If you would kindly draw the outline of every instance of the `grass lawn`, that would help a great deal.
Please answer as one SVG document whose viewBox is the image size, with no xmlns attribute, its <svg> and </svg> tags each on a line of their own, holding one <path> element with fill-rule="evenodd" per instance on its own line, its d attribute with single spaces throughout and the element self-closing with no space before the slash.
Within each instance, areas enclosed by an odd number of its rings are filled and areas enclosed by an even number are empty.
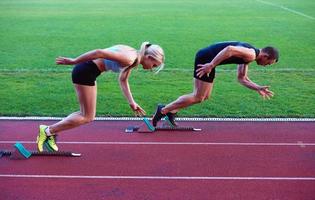
<svg viewBox="0 0 315 200">
<path fill-rule="evenodd" d="M 236 65 L 218 66 L 214 89 L 211 98 L 205 102 L 180 111 L 180 116 L 225 117 L 315 117 L 315 54 L 315 2 L 311 0 L 296 1 L 292 0 L 237 0 L 233 1 L 185 0 L 166 1 L 162 0 L 120 0 L 116 1 L 92 0 L 88 1 L 44 0 L 0 0 L 0 22 L 1 26 L 0 37 L 0 116 L 65 116 L 79 108 L 71 81 L 71 67 L 56 66 L 54 62 L 57 56 L 75 57 L 89 50 L 108 47 L 115 44 L 125 44 L 138 48 L 143 41 L 149 41 L 160 44 L 166 52 L 166 68 L 158 76 L 140 69 L 134 71 L 129 81 L 135 100 L 151 115 L 154 111 L 157 103 L 169 103 L 179 96 L 192 91 L 192 73 L 195 51 L 217 41 L 236 40 L 249 42 L 259 48 L 268 45 L 272 45 L 280 49 L 280 63 L 263 69 L 254 63 L 250 66 L 249 76 L 255 82 L 261 85 L 270 85 L 276 97 L 266 102 L 255 92 L 241 86 L 236 79 Z M 113 73 L 105 73 L 98 78 L 98 93 L 97 116 L 133 116 L 119 88 L 117 80 L 118 75 Z"/>
</svg>

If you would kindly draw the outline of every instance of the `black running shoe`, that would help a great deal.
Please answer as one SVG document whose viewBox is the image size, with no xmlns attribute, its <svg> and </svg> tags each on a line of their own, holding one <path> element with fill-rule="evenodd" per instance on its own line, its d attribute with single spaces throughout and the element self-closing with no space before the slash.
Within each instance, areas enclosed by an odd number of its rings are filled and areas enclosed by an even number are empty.
<svg viewBox="0 0 315 200">
<path fill-rule="evenodd" d="M 155 128 L 156 126 L 158 121 L 160 121 L 164 116 L 165 118 L 165 115 L 161 113 L 162 108 L 165 107 L 164 105 L 160 104 L 158 104 L 156 111 L 152 119 L 152 123 Z"/>
<path fill-rule="evenodd" d="M 178 125 L 175 121 L 176 113 L 172 113 L 170 112 L 166 114 L 168 118 L 168 120 L 171 125 L 175 127 L 179 126 Z"/>
</svg>

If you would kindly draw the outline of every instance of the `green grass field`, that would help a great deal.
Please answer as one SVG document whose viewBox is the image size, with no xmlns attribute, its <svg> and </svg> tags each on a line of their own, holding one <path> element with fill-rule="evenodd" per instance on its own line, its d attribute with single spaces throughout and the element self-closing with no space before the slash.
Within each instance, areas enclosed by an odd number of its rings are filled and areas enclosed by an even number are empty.
<svg viewBox="0 0 315 200">
<path fill-rule="evenodd" d="M 258 0 L 211 1 L 207 0 L 175 0 L 171 1 L 159 0 L 120 0 L 116 1 L 102 0 L 78 1 L 56 0 L 0 0 L 0 22 L 1 26 L 0 37 L 0 116 L 65 116 L 79 108 L 71 81 L 71 67 L 58 66 L 54 63 L 57 56 L 75 57 L 89 50 L 107 47 L 116 44 L 125 44 L 138 48 L 143 41 L 149 41 L 160 44 L 166 52 L 166 69 L 157 75 L 145 71 L 140 68 L 133 72 L 129 82 L 136 101 L 151 115 L 154 111 L 157 103 L 169 103 L 179 96 L 192 91 L 192 76 L 194 57 L 197 50 L 215 42 L 229 40 L 246 41 L 258 47 L 272 45 L 280 49 L 280 63 L 265 69 L 253 63 L 250 67 L 249 76 L 255 82 L 261 85 L 270 85 L 275 94 L 273 99 L 265 101 L 255 92 L 245 88 L 238 83 L 236 77 L 236 65 L 218 66 L 214 89 L 210 100 L 181 111 L 179 116 L 228 117 L 315 117 L 315 7 L 314 0 L 268 0 L 264 1 Z M 113 73 L 105 73 L 98 78 L 98 93 L 97 116 L 132 116 L 132 112 L 122 95 L 117 80 L 118 75 Z"/>
</svg>

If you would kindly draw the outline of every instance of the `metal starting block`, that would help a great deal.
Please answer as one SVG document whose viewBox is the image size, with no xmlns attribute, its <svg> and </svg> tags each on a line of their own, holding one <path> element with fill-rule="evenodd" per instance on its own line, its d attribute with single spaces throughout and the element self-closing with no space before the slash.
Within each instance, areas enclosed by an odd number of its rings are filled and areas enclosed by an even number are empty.
<svg viewBox="0 0 315 200">
<path fill-rule="evenodd" d="M 174 127 L 164 127 L 166 126 L 160 127 L 154 127 L 147 118 L 143 118 L 144 123 L 145 125 L 143 129 L 142 127 L 144 126 L 128 126 L 125 130 L 126 133 L 131 133 L 136 132 L 143 133 L 147 133 L 159 131 L 201 131 L 201 129 L 200 128 L 188 127 L 182 127 L 178 126 Z"/>
<path fill-rule="evenodd" d="M 12 151 L 0 150 L 0 157 L 5 156 L 10 156 L 11 159 L 27 159 L 31 157 L 32 156 L 50 156 L 75 157 L 80 157 L 81 155 L 80 153 L 76 153 L 63 151 L 52 152 L 46 151 L 40 152 L 34 151 L 30 151 L 25 148 L 22 143 L 17 142 L 14 146 L 14 150 Z"/>
<path fill-rule="evenodd" d="M 136 132 L 141 128 L 138 126 L 128 126 L 125 130 L 126 133 L 131 133 Z"/>
</svg>

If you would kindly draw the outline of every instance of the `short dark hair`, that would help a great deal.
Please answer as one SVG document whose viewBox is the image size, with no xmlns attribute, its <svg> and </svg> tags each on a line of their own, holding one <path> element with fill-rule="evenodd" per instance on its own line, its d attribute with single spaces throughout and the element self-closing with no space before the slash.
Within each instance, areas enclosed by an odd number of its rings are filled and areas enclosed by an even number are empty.
<svg viewBox="0 0 315 200">
<path fill-rule="evenodd" d="M 275 59 L 277 63 L 279 59 L 279 53 L 278 49 L 275 48 L 271 46 L 267 46 L 267 47 L 262 48 L 262 52 L 266 53 L 271 59 Z"/>
</svg>

